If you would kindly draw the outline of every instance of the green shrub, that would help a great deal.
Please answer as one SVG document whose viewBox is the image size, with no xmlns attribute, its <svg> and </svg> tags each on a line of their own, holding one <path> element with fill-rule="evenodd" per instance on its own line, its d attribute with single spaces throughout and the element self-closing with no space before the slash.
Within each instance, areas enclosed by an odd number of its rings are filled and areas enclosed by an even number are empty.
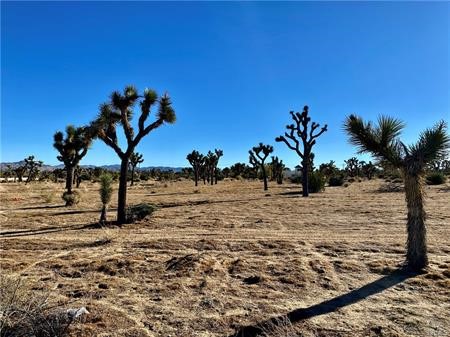
<svg viewBox="0 0 450 337">
<path fill-rule="evenodd" d="M 331 176 L 328 181 L 328 185 L 332 187 L 338 186 L 342 186 L 344 183 L 344 177 L 342 176 Z"/>
<path fill-rule="evenodd" d="M 428 174 L 426 177 L 426 183 L 429 185 L 438 185 L 443 184 L 446 182 L 446 178 L 444 174 L 440 172 L 435 172 Z"/>
<path fill-rule="evenodd" d="M 126 215 L 127 223 L 133 223 L 140 220 L 144 219 L 146 216 L 150 215 L 156 210 L 156 206 L 151 204 L 143 203 L 135 205 L 129 206 L 126 211 Z"/>
<path fill-rule="evenodd" d="M 62 199 L 66 202 L 66 206 L 71 206 L 79 203 L 81 198 L 80 199 L 80 194 L 76 191 L 72 191 L 72 193 L 65 191 L 62 196 Z"/>
<path fill-rule="evenodd" d="M 314 172 L 309 174 L 309 192 L 311 193 L 315 193 L 322 192 L 325 188 L 325 181 L 324 177 L 320 172 L 316 171 Z"/>
</svg>

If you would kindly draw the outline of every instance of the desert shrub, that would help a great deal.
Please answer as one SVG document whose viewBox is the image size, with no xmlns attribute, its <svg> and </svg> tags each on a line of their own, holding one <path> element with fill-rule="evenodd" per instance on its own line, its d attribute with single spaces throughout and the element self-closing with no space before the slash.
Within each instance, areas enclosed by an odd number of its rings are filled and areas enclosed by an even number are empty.
<svg viewBox="0 0 450 337">
<path fill-rule="evenodd" d="M 320 172 L 316 171 L 311 173 L 310 172 L 309 179 L 309 185 L 308 185 L 310 194 L 311 193 L 315 193 L 322 192 L 325 188 L 325 180 L 323 176 Z"/>
<path fill-rule="evenodd" d="M 348 184 L 349 183 L 354 183 L 356 181 L 355 178 L 351 178 L 353 177 L 347 179 Z"/>
<path fill-rule="evenodd" d="M 126 215 L 127 223 L 133 223 L 140 220 L 144 219 L 146 216 L 150 215 L 156 210 L 156 206 L 151 204 L 143 203 L 127 207 Z"/>
<path fill-rule="evenodd" d="M 302 181 L 301 175 L 300 174 L 296 174 L 289 177 L 289 181 L 292 183 L 296 184 L 300 184 Z"/>
<path fill-rule="evenodd" d="M 446 182 L 446 178 L 444 174 L 441 172 L 435 172 L 428 174 L 426 177 L 426 183 L 429 185 L 438 185 L 443 184 Z"/>
<path fill-rule="evenodd" d="M 328 181 L 328 185 L 332 187 L 338 186 L 342 186 L 344 183 L 344 177 L 342 176 L 331 176 Z"/>
<path fill-rule="evenodd" d="M 66 206 L 69 206 L 77 204 L 80 202 L 80 194 L 76 191 L 72 191 L 72 193 L 65 191 L 62 196 L 62 199 L 66 202 Z"/>
<path fill-rule="evenodd" d="M 68 336 L 70 326 L 78 316 L 75 309 L 65 310 L 55 303 L 50 303 L 48 294 L 33 290 L 32 285 L 17 277 L 2 275 L 0 279 L 0 336 L 5 337 L 20 337 L 24 336 L 43 337 L 61 337 Z M 83 308 L 83 313 L 88 312 Z"/>
</svg>

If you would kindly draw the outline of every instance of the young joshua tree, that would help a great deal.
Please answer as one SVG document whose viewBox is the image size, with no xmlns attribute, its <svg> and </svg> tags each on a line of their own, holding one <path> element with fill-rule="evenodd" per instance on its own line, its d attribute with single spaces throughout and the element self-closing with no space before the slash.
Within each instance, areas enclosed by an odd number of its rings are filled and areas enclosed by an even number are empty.
<svg viewBox="0 0 450 337">
<path fill-rule="evenodd" d="M 133 186 L 134 184 L 134 175 L 136 166 L 141 163 L 144 162 L 143 155 L 137 152 L 133 152 L 130 157 L 129 162 L 130 167 L 131 171 L 131 182 L 130 186 Z"/>
<path fill-rule="evenodd" d="M 127 86 L 122 93 L 116 91 L 111 94 L 110 101 L 101 105 L 99 116 L 92 124 L 96 131 L 96 135 L 107 145 L 113 149 L 121 160 L 121 165 L 119 182 L 118 199 L 117 220 L 118 224 L 122 224 L 126 223 L 126 207 L 127 177 L 130 157 L 141 140 L 152 131 L 166 123 L 174 123 L 176 119 L 175 112 L 171 105 L 171 101 L 167 93 L 158 98 L 156 91 L 149 89 L 145 89 L 142 95 L 139 95 L 135 87 L 131 86 Z M 139 102 L 141 112 L 138 121 L 138 126 L 136 134 L 135 129 L 131 124 L 133 113 L 133 107 Z M 123 149 L 119 147 L 117 133 L 117 126 L 122 125 L 126 140 L 126 145 Z M 147 125 L 144 124 L 150 114 L 150 110 L 156 104 L 158 104 L 158 108 L 155 121 Z"/>
<path fill-rule="evenodd" d="M 28 156 L 30 157 L 24 159 L 25 165 L 25 170 L 28 170 L 28 176 L 26 181 L 25 184 L 35 179 L 39 172 L 39 168 L 42 166 L 43 162 L 41 161 L 35 160 L 35 156 Z"/>
<path fill-rule="evenodd" d="M 289 149 L 294 150 L 302 160 L 301 162 L 302 176 L 302 193 L 303 197 L 308 197 L 309 191 L 308 174 L 310 170 L 309 167 L 311 159 L 312 149 L 316 143 L 316 139 L 326 131 L 327 131 L 327 124 L 319 130 L 320 124 L 314 122 L 310 125 L 311 118 L 309 116 L 309 110 L 308 106 L 304 106 L 302 113 L 290 111 L 290 113 L 294 123 L 286 126 L 287 132 L 282 136 L 276 138 L 275 141 L 285 143 Z"/>
<path fill-rule="evenodd" d="M 113 179 L 111 175 L 107 173 L 105 173 L 100 176 L 100 189 L 99 191 L 102 204 L 102 208 L 100 220 L 100 224 L 104 224 L 106 221 L 106 213 L 107 207 L 110 202 L 113 188 L 112 187 L 112 183 Z"/>
<path fill-rule="evenodd" d="M 407 209 L 407 246 L 406 261 L 409 268 L 416 271 L 423 269 L 428 263 L 427 253 L 426 234 L 423 184 L 426 165 L 446 151 L 450 145 L 450 138 L 447 132 L 447 126 L 445 122 L 441 121 L 421 133 L 416 144 L 408 146 L 401 142 L 398 138 L 404 126 L 402 122 L 394 118 L 382 116 L 378 119 L 378 125 L 363 121 L 361 117 L 351 114 L 344 123 L 344 129 L 350 137 L 350 143 L 358 147 L 359 153 L 370 152 L 376 159 L 386 161 L 401 171 L 404 178 Z"/>
<path fill-rule="evenodd" d="M 61 132 L 59 131 L 54 134 L 54 140 L 53 147 L 60 153 L 57 157 L 58 160 L 64 163 L 66 174 L 66 197 L 64 198 L 66 201 L 66 206 L 71 206 L 76 199 L 68 197 L 73 194 L 72 190 L 75 176 L 74 172 L 80 161 L 85 156 L 92 141 L 91 129 L 85 126 L 81 127 L 75 127 L 69 124 L 66 128 L 66 136 Z"/>
<path fill-rule="evenodd" d="M 198 186 L 198 183 L 200 172 L 204 163 L 204 156 L 194 149 L 192 152 L 187 155 L 186 159 L 188 160 L 192 167 L 194 172 L 194 176 L 195 186 Z"/>
<path fill-rule="evenodd" d="M 264 190 L 268 190 L 267 178 L 265 165 L 265 161 L 269 155 L 273 152 L 273 147 L 270 145 L 264 145 L 263 143 L 259 143 L 259 145 L 255 147 L 252 148 L 252 150 L 249 150 L 249 161 L 255 168 L 258 164 L 261 168 L 263 177 L 264 185 Z"/>
</svg>

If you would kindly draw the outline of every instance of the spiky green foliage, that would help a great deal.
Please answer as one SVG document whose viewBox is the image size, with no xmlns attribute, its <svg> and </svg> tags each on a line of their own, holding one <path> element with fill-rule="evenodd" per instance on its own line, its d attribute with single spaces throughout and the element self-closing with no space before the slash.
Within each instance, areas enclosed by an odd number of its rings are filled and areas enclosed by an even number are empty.
<svg viewBox="0 0 450 337">
<path fill-rule="evenodd" d="M 313 122 L 310 125 L 311 119 L 309 116 L 309 107 L 304 105 L 303 112 L 299 112 L 289 111 L 294 122 L 294 123 L 286 126 L 287 131 L 284 135 L 280 136 L 275 139 L 276 142 L 284 142 L 288 148 L 296 152 L 301 159 L 302 173 L 302 194 L 305 198 L 309 195 L 308 178 L 309 174 L 312 170 L 311 165 L 312 159 L 312 149 L 315 144 L 318 137 L 328 130 L 327 124 L 326 126 L 320 128 L 320 124 Z"/>
<path fill-rule="evenodd" d="M 383 116 L 378 119 L 378 124 L 374 125 L 369 122 L 364 122 L 361 117 L 352 114 L 345 120 L 344 129 L 348 134 L 350 143 L 358 147 L 360 153 L 369 152 L 381 162 L 386 160 L 394 167 L 400 169 L 403 174 L 405 186 L 405 193 L 408 211 L 407 222 L 407 230 L 408 234 L 406 259 L 409 267 L 414 270 L 419 270 L 425 267 L 428 263 L 426 239 L 426 234 L 423 185 L 425 170 L 426 165 L 447 151 L 450 145 L 450 138 L 447 132 L 447 126 L 445 122 L 441 121 L 421 133 L 416 144 L 408 146 L 401 142 L 398 137 L 404 127 L 404 123 L 394 118 Z"/>
<path fill-rule="evenodd" d="M 269 145 L 264 145 L 263 143 L 259 143 L 259 145 L 254 147 L 250 150 L 249 151 L 249 162 L 255 167 L 259 166 L 261 168 L 263 177 L 264 185 L 264 190 L 268 190 L 267 178 L 265 165 L 265 161 L 269 155 L 273 152 L 273 146 Z"/>
<path fill-rule="evenodd" d="M 115 151 L 121 160 L 121 165 L 118 195 L 117 223 L 122 224 L 126 222 L 126 199 L 128 168 L 130 157 L 141 140 L 152 131 L 159 127 L 165 123 L 171 124 L 175 122 L 176 117 L 169 95 L 165 94 L 159 97 L 155 91 L 150 89 L 145 89 L 141 96 L 134 86 L 126 86 L 122 92 L 116 91 L 112 93 L 109 101 L 99 106 L 99 113 L 97 119 L 92 122 L 92 129 L 95 130 L 95 135 Z M 121 125 L 125 136 L 127 144 L 123 149 L 119 146 L 117 134 L 117 127 Z M 137 125 L 137 130 L 132 126 L 133 112 L 137 102 L 140 107 L 140 114 Z M 146 125 L 146 122 L 151 112 L 151 109 L 157 104 L 156 118 L 153 122 Z"/>
</svg>

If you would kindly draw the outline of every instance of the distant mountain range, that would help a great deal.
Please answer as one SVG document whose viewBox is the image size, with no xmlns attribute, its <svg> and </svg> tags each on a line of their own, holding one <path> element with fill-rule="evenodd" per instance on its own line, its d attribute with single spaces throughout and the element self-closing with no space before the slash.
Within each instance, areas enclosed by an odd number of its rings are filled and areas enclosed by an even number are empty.
<svg viewBox="0 0 450 337">
<path fill-rule="evenodd" d="M 149 166 L 147 167 L 140 167 L 139 170 L 142 171 L 148 171 L 153 169 L 157 169 L 163 171 L 167 171 L 180 172 L 184 167 L 178 167 L 156 166 Z M 79 165 L 83 168 L 93 168 L 98 167 L 106 169 L 112 171 L 120 171 L 120 165 L 116 164 L 114 165 L 103 165 L 99 166 L 93 165 Z M 9 164 L 13 168 L 23 165 L 26 162 L 22 161 L 17 162 L 10 162 L 0 163 L 0 170 L 5 170 Z M 51 171 L 55 169 L 64 169 L 64 164 L 54 165 L 47 165 L 43 164 L 41 168 L 42 171 Z"/>
</svg>

